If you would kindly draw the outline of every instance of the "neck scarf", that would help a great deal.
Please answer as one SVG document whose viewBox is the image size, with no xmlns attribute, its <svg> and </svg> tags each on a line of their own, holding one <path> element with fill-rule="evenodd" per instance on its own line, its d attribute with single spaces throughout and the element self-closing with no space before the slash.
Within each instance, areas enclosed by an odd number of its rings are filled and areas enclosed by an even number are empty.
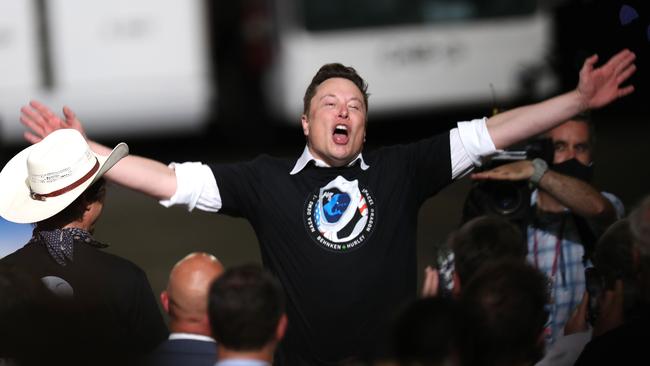
<svg viewBox="0 0 650 366">
<path fill-rule="evenodd" d="M 51 257 L 61 266 L 66 266 L 68 262 L 73 262 L 73 245 L 74 241 L 82 242 L 97 248 L 105 248 L 109 246 L 93 239 L 90 233 L 85 230 L 78 228 L 65 228 L 63 229 L 56 229 L 49 231 L 42 230 L 34 233 L 31 241 L 37 241 L 40 239 L 45 245 Z"/>
</svg>

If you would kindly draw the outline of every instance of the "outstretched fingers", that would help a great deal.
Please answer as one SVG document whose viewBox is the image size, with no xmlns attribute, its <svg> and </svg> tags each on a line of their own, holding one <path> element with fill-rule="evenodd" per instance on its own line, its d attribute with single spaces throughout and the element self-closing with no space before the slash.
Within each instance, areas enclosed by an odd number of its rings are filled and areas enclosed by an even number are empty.
<svg viewBox="0 0 650 366">
<path fill-rule="evenodd" d="M 48 132 L 50 132 L 55 129 L 66 127 L 64 122 L 47 107 L 43 104 L 37 101 L 31 101 L 30 104 L 31 107 L 38 112 L 43 119 L 45 124 L 52 130 Z"/>
<path fill-rule="evenodd" d="M 41 141 L 42 139 L 42 138 L 35 134 L 28 131 L 23 132 L 23 136 L 29 143 L 33 144 Z"/>
<path fill-rule="evenodd" d="M 634 86 L 625 86 L 627 87 L 620 88 L 618 92 L 618 97 L 620 98 L 630 94 L 634 92 L 635 89 Z"/>
<path fill-rule="evenodd" d="M 621 84 L 626 80 L 633 74 L 635 73 L 636 69 L 636 65 L 632 64 L 628 65 L 619 72 L 617 74 L 617 78 L 616 80 L 619 85 Z"/>
<path fill-rule="evenodd" d="M 624 49 L 618 53 L 609 60 L 607 64 L 614 67 L 617 74 L 621 72 L 626 68 L 632 64 L 636 58 L 636 55 L 628 49 Z"/>
<path fill-rule="evenodd" d="M 66 106 L 63 109 L 64 120 L 54 113 L 45 105 L 33 99 L 28 105 L 21 108 L 21 114 L 20 121 L 28 129 L 23 135 L 26 140 L 31 143 L 37 143 L 52 132 L 59 129 L 69 128 L 77 130 L 86 138 L 85 132 L 81 123 L 72 109 Z"/>
<path fill-rule="evenodd" d="M 42 119 L 39 115 L 35 113 L 29 108 L 25 106 L 21 108 L 20 122 L 29 130 L 31 135 L 39 136 L 40 138 L 44 137 L 45 133 L 43 126 L 44 123 Z M 32 142 L 29 138 L 28 141 Z"/>
<path fill-rule="evenodd" d="M 75 113 L 70 107 L 64 105 L 63 109 L 63 113 L 65 117 L 65 123 L 67 124 L 68 128 L 72 128 L 78 131 L 85 137 L 86 137 L 85 131 L 81 123 L 77 117 Z"/>
<path fill-rule="evenodd" d="M 20 122 L 28 128 L 30 133 L 25 138 L 32 143 L 35 137 L 38 140 L 43 138 L 56 129 L 64 128 L 63 122 L 46 107 L 37 102 L 31 102 L 29 106 L 23 106 L 21 109 L 21 113 Z"/>
<path fill-rule="evenodd" d="M 636 71 L 636 67 L 634 63 L 636 56 L 632 51 L 625 49 L 612 56 L 602 67 L 594 68 L 595 56 L 588 58 L 585 62 L 580 74 L 580 81 L 577 89 L 584 100 L 584 106 L 587 108 L 599 108 L 610 103 L 614 100 L 634 92 L 634 86 L 621 86 Z"/>
</svg>

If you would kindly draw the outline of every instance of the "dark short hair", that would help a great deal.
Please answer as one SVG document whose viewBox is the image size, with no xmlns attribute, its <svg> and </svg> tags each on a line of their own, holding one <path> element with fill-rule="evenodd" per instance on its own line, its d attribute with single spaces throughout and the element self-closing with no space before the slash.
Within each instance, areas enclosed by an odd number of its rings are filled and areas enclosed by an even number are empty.
<svg viewBox="0 0 650 366">
<path fill-rule="evenodd" d="M 630 226 L 634 239 L 634 247 L 640 254 L 638 261 L 637 267 L 640 291 L 646 304 L 650 304 L 650 195 L 646 195 L 636 206 L 629 216 Z"/>
<path fill-rule="evenodd" d="M 620 219 L 609 226 L 605 232 L 601 235 L 596 244 L 593 257 L 594 266 L 597 267 L 598 271 L 605 279 L 608 287 L 613 288 L 613 282 L 618 278 L 633 279 L 636 275 L 632 250 L 634 243 L 634 237 L 630 226 L 629 219 Z"/>
<path fill-rule="evenodd" d="M 78 197 L 69 205 L 65 209 L 53 216 L 36 224 L 36 228 L 47 229 L 59 228 L 61 224 L 65 224 L 79 220 L 82 218 L 89 204 L 102 201 L 104 200 L 106 192 L 106 181 L 103 177 L 100 178 L 91 185 Z"/>
<path fill-rule="evenodd" d="M 594 265 L 605 287 L 613 290 L 616 280 L 622 280 L 624 285 L 624 299 L 623 304 L 624 316 L 626 320 L 633 319 L 644 312 L 646 308 L 641 300 L 642 298 L 638 282 L 638 272 L 636 267 L 633 253 L 634 241 L 634 237 L 629 219 L 620 219 L 609 226 L 605 232 L 601 235 L 596 244 L 593 259 Z"/>
<path fill-rule="evenodd" d="M 285 301 L 283 289 L 276 278 L 256 264 L 248 264 L 227 269 L 211 286 L 208 303 L 210 324 L 215 339 L 227 348 L 240 351 L 247 351 L 258 350 L 273 339 L 279 321 L 285 310 Z"/>
<path fill-rule="evenodd" d="M 463 290 L 460 300 L 463 317 L 463 329 L 460 344 L 463 364 L 475 365 L 533 364 L 543 357 L 544 345 L 539 341 L 549 314 L 546 309 L 549 300 L 546 276 L 528 263 L 510 259 L 491 263 L 481 268 Z"/>
<path fill-rule="evenodd" d="M 635 239 L 635 245 L 643 256 L 650 257 L 650 195 L 646 195 L 637 205 L 630 214 L 629 217 L 631 229 Z"/>
<path fill-rule="evenodd" d="M 456 350 L 460 327 L 461 314 L 455 299 L 448 297 L 435 296 L 417 299 L 406 304 L 404 308 L 399 312 L 392 326 L 389 356 L 401 365 L 443 365 L 445 361 L 451 359 Z"/>
<path fill-rule="evenodd" d="M 591 148 L 593 149 L 595 145 L 596 141 L 596 136 L 595 125 L 593 122 L 592 115 L 591 111 L 587 110 L 576 115 L 569 119 L 570 120 L 581 122 L 586 124 L 588 128 L 589 136 L 589 143 Z"/>
<path fill-rule="evenodd" d="M 521 231 L 516 225 L 501 216 L 489 215 L 482 215 L 469 220 L 449 236 L 449 246 L 454 255 L 454 269 L 463 285 L 475 274 L 481 265 L 503 258 L 513 258 L 524 261 L 527 254 L 527 244 Z"/>
<path fill-rule="evenodd" d="M 592 112 L 588 110 L 577 114 L 566 120 L 565 122 L 572 121 L 580 122 L 586 124 L 588 129 L 589 134 L 589 138 L 588 140 L 590 148 L 593 149 L 595 145 L 596 141 L 596 133 L 595 124 L 592 118 Z M 543 138 L 544 137 L 548 137 L 550 130 L 543 133 L 539 137 Z"/>
<path fill-rule="evenodd" d="M 363 96 L 366 113 L 368 110 L 368 99 L 369 95 L 367 91 L 367 84 L 353 67 L 345 66 L 339 63 L 330 63 L 324 65 L 319 69 L 306 89 L 303 99 L 303 113 L 308 115 L 312 99 L 316 93 L 317 87 L 323 82 L 332 78 L 342 78 L 352 81 L 359 89 Z"/>
</svg>

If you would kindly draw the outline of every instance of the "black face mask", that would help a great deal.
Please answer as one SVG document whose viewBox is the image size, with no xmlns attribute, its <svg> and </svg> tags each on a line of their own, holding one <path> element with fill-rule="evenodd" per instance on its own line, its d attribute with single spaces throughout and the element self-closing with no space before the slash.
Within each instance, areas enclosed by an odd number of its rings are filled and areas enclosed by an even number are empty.
<svg viewBox="0 0 650 366">
<path fill-rule="evenodd" d="M 578 161 L 578 160 L 574 158 L 557 164 L 553 164 L 552 169 L 553 170 L 561 174 L 567 175 L 581 180 L 587 182 L 591 182 L 593 175 L 593 163 L 585 165 Z"/>
</svg>

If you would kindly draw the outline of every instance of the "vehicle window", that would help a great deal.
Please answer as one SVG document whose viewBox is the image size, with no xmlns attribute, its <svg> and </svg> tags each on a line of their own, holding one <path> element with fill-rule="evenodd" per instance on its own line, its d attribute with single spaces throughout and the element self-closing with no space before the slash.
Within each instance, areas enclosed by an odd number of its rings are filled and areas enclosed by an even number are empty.
<svg viewBox="0 0 650 366">
<path fill-rule="evenodd" d="M 534 13 L 537 4 L 537 0 L 359 0 L 355 1 L 343 0 L 330 0 L 326 1 L 308 0 L 298 0 L 302 10 L 305 29 L 312 31 L 321 31 L 356 28 L 366 28 L 401 25 L 413 25 L 476 19 L 487 19 L 499 17 L 519 16 Z"/>
</svg>

